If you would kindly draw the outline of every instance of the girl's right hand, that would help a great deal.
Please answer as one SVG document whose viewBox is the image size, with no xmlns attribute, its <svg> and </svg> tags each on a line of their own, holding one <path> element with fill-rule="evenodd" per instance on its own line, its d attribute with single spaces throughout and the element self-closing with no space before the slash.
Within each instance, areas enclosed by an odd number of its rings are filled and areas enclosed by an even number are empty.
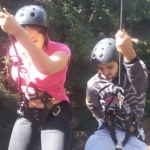
<svg viewBox="0 0 150 150">
<path fill-rule="evenodd" d="M 3 12 L 0 12 L 0 24 L 3 31 L 9 34 L 14 35 L 19 34 L 19 30 L 20 31 L 19 29 L 21 29 L 21 27 L 17 22 L 13 15 L 9 14 L 5 8 L 3 8 Z"/>
</svg>

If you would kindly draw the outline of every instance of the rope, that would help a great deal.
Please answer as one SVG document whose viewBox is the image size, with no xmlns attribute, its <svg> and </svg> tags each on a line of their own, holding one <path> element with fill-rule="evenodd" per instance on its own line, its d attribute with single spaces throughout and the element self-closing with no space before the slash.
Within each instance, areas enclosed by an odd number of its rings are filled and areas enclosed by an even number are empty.
<svg viewBox="0 0 150 150">
<path fill-rule="evenodd" d="M 122 56 L 119 52 L 119 87 L 121 83 L 121 70 L 122 60 Z M 123 19 L 122 18 L 123 14 L 122 16 L 123 12 L 123 0 L 121 0 L 121 4 L 120 13 L 120 30 L 122 30 L 122 21 Z"/>
<path fill-rule="evenodd" d="M 21 86 L 21 79 L 19 71 L 20 71 L 20 65 L 22 64 L 19 58 L 17 57 L 18 58 L 18 85 L 19 89 L 18 89 L 21 97 L 22 99 Z M 10 41 L 15 51 L 16 55 L 17 56 L 19 56 L 15 45 L 14 43 L 13 36 L 9 34 L 8 34 Z M 2 6 L 0 4 L 0 11 L 3 12 Z"/>
</svg>

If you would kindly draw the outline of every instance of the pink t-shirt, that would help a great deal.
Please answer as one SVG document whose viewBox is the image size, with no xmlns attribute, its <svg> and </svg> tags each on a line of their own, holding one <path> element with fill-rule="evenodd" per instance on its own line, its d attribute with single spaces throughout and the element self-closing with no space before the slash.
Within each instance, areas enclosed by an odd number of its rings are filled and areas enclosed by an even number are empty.
<svg viewBox="0 0 150 150">
<path fill-rule="evenodd" d="M 61 101 L 66 100 L 69 102 L 69 100 L 65 92 L 64 88 L 64 84 L 66 80 L 66 73 L 68 69 L 68 65 L 63 69 L 59 72 L 51 75 L 44 75 L 39 72 L 34 66 L 30 66 L 22 49 L 22 47 L 19 43 L 15 43 L 16 46 L 18 54 L 22 60 L 23 64 L 23 66 L 21 66 L 25 69 L 21 69 L 22 71 L 20 72 L 21 80 L 21 88 L 24 93 L 26 90 L 26 84 L 30 81 L 36 85 L 40 90 L 48 92 L 52 97 L 56 99 Z M 70 60 L 71 53 L 69 47 L 66 45 L 61 43 L 55 42 L 49 40 L 48 42 L 48 46 L 45 48 L 44 52 L 49 56 L 56 52 L 57 51 L 62 51 L 68 54 Z M 13 65 L 12 70 L 12 76 L 15 81 L 17 81 L 18 77 L 18 73 L 17 68 L 15 65 Z M 17 55 L 16 54 L 13 47 L 11 47 L 10 50 L 10 56 L 14 56 L 10 58 L 12 58 L 13 62 L 17 62 L 17 58 L 13 55 Z M 28 90 L 34 92 L 33 88 L 29 88 L 31 90 Z"/>
</svg>

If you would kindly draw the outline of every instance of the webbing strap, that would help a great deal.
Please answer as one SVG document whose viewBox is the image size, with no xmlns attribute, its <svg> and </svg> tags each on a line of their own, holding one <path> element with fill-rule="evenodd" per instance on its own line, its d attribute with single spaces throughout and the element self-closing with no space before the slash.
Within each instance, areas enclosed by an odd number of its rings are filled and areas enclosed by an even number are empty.
<svg viewBox="0 0 150 150">
<path fill-rule="evenodd" d="M 46 121 L 50 111 L 53 109 L 54 105 L 54 104 L 49 101 L 48 97 L 45 97 L 44 101 L 43 99 L 44 103 L 43 101 L 44 105 L 44 110 L 43 108 L 42 116 L 40 122 L 40 126 L 44 125 L 44 124 Z"/>
<path fill-rule="evenodd" d="M 115 127 L 112 123 L 110 119 L 106 121 L 108 122 L 107 123 L 110 134 L 112 139 L 116 146 L 117 143 L 117 140 L 115 131 Z"/>
<path fill-rule="evenodd" d="M 48 99 L 51 97 L 48 93 L 44 92 L 41 92 L 39 96 L 40 97 L 36 96 L 41 99 L 44 105 L 44 106 L 40 119 L 37 114 L 38 114 L 38 108 L 36 113 L 36 108 L 34 113 L 35 117 L 35 122 L 34 120 L 32 121 L 32 117 L 30 120 L 34 123 L 32 124 L 39 130 L 41 130 L 41 128 L 44 124 L 45 123 L 50 112 L 52 112 L 53 115 L 58 117 L 62 119 L 68 123 L 70 123 L 70 120 L 66 113 L 64 113 L 59 105 L 59 102 L 58 104 L 54 104 Z M 29 100 L 26 99 L 25 102 L 26 107 L 29 107 L 28 102 L 29 104 Z M 37 94 L 39 93 L 37 92 L 36 92 Z M 35 98 L 34 95 L 33 97 Z M 30 118 L 30 116 L 28 117 Z"/>
<path fill-rule="evenodd" d="M 143 138 L 141 137 L 140 132 L 134 127 L 136 126 L 131 126 L 127 131 L 125 137 L 124 141 L 123 139 L 122 145 L 125 146 L 125 145 L 128 141 L 131 135 L 134 135 L 135 137 L 143 142 L 144 142 Z"/>
<path fill-rule="evenodd" d="M 125 146 L 125 145 L 128 141 L 131 135 L 133 135 L 140 140 L 144 142 L 138 130 L 138 121 L 140 120 L 139 118 L 135 116 L 131 116 L 127 115 L 127 113 L 122 116 L 118 114 L 118 111 L 117 113 L 114 109 L 114 111 L 110 111 L 105 117 L 106 117 L 105 120 L 106 121 L 102 128 L 99 129 L 106 128 L 106 127 L 108 128 L 112 139 L 116 146 L 117 142 L 115 130 L 115 126 L 116 120 L 117 120 L 121 121 L 125 123 L 127 127 L 127 132 L 126 130 L 125 138 L 122 143 L 123 146 Z M 125 111 L 124 109 L 121 110 Z M 105 128 L 104 126 L 105 124 Z"/>
</svg>

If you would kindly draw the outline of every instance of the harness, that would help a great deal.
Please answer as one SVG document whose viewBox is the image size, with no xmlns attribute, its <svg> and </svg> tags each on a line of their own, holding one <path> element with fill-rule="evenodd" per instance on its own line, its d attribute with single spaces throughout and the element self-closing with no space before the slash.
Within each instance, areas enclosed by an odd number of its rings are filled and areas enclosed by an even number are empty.
<svg viewBox="0 0 150 150">
<path fill-rule="evenodd" d="M 104 118 L 103 118 L 105 122 L 104 121 L 102 125 L 99 129 L 99 130 L 107 128 L 109 130 L 110 134 L 111 137 L 116 147 L 116 150 L 121 150 L 125 145 L 128 141 L 131 136 L 134 135 L 135 137 L 143 142 L 145 142 L 144 141 L 139 132 L 138 129 L 142 127 L 141 122 L 140 124 L 141 118 L 136 116 L 137 115 L 132 115 L 128 114 L 122 104 L 120 110 L 120 106 L 116 108 L 113 110 L 108 110 L 108 109 L 114 98 L 118 92 L 118 90 L 116 90 L 116 92 L 109 103 L 105 110 L 105 114 Z M 122 145 L 121 148 L 119 144 L 118 143 L 118 139 L 117 141 L 115 130 L 118 129 L 119 129 L 125 132 L 126 133 L 125 136 L 124 140 L 122 141 Z M 121 98 L 120 102 L 121 101 L 123 97 L 121 95 L 123 94 L 120 92 L 119 91 L 118 98 Z M 125 125 L 124 129 L 119 126 L 119 124 L 121 124 L 124 123 Z"/>
<path fill-rule="evenodd" d="M 36 87 L 33 83 L 30 82 L 30 87 L 33 87 L 35 91 L 35 93 L 33 94 L 29 94 L 25 93 L 23 96 L 23 99 L 21 103 L 20 108 L 18 112 L 19 114 L 24 116 L 25 118 L 29 119 L 38 130 L 41 130 L 41 128 L 45 123 L 47 119 L 50 112 L 54 115 L 52 116 L 56 116 L 62 119 L 68 123 L 70 123 L 70 119 L 66 113 L 62 110 L 61 106 L 58 105 L 60 104 L 54 104 L 48 99 L 53 97 L 45 91 L 42 91 Z M 44 105 L 44 107 L 43 109 L 29 108 L 29 100 L 34 100 L 36 99 L 40 99 Z"/>
</svg>

